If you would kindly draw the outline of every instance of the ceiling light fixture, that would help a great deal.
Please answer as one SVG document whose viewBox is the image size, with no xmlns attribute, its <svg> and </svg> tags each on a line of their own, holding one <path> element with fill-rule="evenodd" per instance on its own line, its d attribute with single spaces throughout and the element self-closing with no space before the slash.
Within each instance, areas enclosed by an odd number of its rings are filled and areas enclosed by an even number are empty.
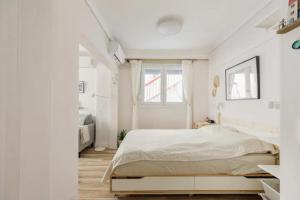
<svg viewBox="0 0 300 200">
<path fill-rule="evenodd" d="M 181 17 L 177 16 L 165 16 L 167 17 L 163 17 L 158 20 L 157 25 L 158 30 L 161 34 L 169 36 L 171 35 L 175 35 L 179 33 L 182 29 L 183 25 L 183 20 Z"/>
</svg>

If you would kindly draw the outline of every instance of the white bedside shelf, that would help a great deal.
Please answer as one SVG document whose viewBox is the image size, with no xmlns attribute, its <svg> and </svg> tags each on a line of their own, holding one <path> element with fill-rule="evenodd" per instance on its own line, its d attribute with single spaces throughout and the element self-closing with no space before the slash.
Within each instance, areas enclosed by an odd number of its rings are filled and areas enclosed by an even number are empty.
<svg viewBox="0 0 300 200">
<path fill-rule="evenodd" d="M 280 165 L 258 165 L 258 167 L 271 174 L 277 178 L 280 179 Z"/>
</svg>

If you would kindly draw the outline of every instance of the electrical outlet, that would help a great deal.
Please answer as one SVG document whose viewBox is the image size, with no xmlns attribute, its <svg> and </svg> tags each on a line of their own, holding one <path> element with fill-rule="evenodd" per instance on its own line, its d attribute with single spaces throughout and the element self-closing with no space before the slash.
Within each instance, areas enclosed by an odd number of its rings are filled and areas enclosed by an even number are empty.
<svg viewBox="0 0 300 200">
<path fill-rule="evenodd" d="M 270 101 L 268 105 L 269 110 L 270 109 L 274 109 L 274 102 L 272 101 Z"/>
<path fill-rule="evenodd" d="M 279 110 L 280 108 L 280 102 L 278 101 L 270 101 L 268 104 L 268 108 L 270 109 L 274 109 Z"/>
</svg>

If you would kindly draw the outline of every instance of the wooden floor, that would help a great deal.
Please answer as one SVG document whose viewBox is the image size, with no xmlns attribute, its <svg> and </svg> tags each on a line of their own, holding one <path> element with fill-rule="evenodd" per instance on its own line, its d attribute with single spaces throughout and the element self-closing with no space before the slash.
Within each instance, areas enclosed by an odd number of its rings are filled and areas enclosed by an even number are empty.
<svg viewBox="0 0 300 200">
<path fill-rule="evenodd" d="M 109 191 L 109 184 L 102 184 L 101 179 L 105 171 L 115 152 L 114 150 L 106 150 L 102 152 L 96 152 L 92 149 L 85 149 L 81 154 L 79 161 L 79 194 L 80 200 L 101 200 L 108 199 L 106 200 L 114 199 L 114 197 Z M 181 200 L 185 199 L 198 200 L 262 200 L 258 195 L 206 195 L 182 196 L 177 195 L 175 196 L 163 196 L 165 197 L 157 196 L 146 196 L 128 197 L 118 198 L 124 200 L 175 200 L 179 199 Z"/>
<path fill-rule="evenodd" d="M 109 184 L 102 184 L 101 179 L 105 171 L 115 152 L 115 150 L 106 150 L 102 152 L 97 152 L 92 149 L 86 149 L 80 154 L 79 163 L 79 196 L 80 200 L 98 200 L 102 198 L 112 198 L 113 196 L 109 191 Z"/>
</svg>

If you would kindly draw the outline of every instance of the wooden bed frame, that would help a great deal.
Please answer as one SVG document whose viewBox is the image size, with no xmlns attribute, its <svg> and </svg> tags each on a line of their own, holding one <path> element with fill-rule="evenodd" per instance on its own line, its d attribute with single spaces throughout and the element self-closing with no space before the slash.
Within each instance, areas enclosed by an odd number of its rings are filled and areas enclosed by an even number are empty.
<svg viewBox="0 0 300 200">
<path fill-rule="evenodd" d="M 243 176 L 237 175 L 216 174 L 208 175 L 182 176 L 178 175 L 174 176 L 160 176 L 138 177 L 125 177 L 111 176 L 110 181 L 110 191 L 118 196 L 126 195 L 139 194 L 217 194 L 257 194 L 262 192 L 263 190 L 260 180 L 268 178 L 274 178 L 272 175 L 266 173 L 262 174 L 251 174 Z"/>
<path fill-rule="evenodd" d="M 120 177 L 113 174 L 110 178 L 110 192 L 117 196 L 145 194 L 257 194 L 263 192 L 261 181 L 263 179 L 270 178 L 274 178 L 273 176 L 267 173 L 257 174 L 238 175 L 218 174 L 197 174 L 188 176 L 184 175 L 164 176 L 129 177 Z M 278 140 L 279 134 L 279 130 L 270 126 L 251 122 L 243 122 L 226 118 L 228 119 L 224 120 L 226 125 L 230 124 L 230 126 L 239 129 L 245 133 L 248 129 L 253 134 L 265 141 L 273 144 L 279 146 Z"/>
</svg>

